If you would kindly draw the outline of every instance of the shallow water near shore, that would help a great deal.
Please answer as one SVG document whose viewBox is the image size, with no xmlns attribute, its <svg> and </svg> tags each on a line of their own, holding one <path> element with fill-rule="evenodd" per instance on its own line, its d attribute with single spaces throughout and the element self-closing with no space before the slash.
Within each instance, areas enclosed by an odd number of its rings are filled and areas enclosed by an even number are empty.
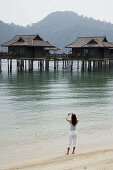
<svg viewBox="0 0 113 170">
<path fill-rule="evenodd" d="M 77 126 L 78 134 L 78 150 L 80 148 L 97 146 L 98 147 L 106 145 L 107 146 L 111 145 L 113 140 L 113 73 L 113 69 L 102 70 L 95 72 L 87 72 L 81 73 L 79 70 L 72 73 L 68 71 L 63 71 L 59 65 L 59 71 L 54 72 L 51 68 L 49 72 L 40 72 L 35 69 L 33 73 L 26 72 L 22 72 L 18 73 L 15 69 L 11 74 L 7 74 L 6 63 L 5 61 L 3 64 L 3 71 L 0 75 L 0 144 L 0 165 L 5 165 L 24 160 L 37 158 L 42 159 L 47 156 L 48 157 L 54 155 L 65 153 L 65 149 L 67 144 L 67 140 L 69 128 L 69 126 L 65 119 L 68 112 L 73 112 L 77 114 L 79 121 L 78 128 Z"/>
</svg>

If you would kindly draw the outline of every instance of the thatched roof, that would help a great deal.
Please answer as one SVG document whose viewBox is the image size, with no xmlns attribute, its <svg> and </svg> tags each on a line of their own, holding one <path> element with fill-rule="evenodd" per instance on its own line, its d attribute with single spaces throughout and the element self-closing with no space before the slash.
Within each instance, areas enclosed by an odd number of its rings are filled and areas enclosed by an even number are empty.
<svg viewBox="0 0 113 170">
<path fill-rule="evenodd" d="M 104 48 L 102 47 L 106 48 L 104 47 L 111 48 L 113 47 L 113 44 L 107 41 L 107 40 L 105 36 L 101 36 L 99 37 L 78 37 L 75 42 L 66 46 L 66 48 L 90 48 L 91 47 L 96 48 L 94 47 L 99 48 Z"/>
<path fill-rule="evenodd" d="M 27 46 L 42 47 L 53 47 L 49 42 L 45 41 L 38 35 L 16 35 L 14 38 L 7 42 L 1 45 L 6 47 L 11 46 Z"/>
</svg>

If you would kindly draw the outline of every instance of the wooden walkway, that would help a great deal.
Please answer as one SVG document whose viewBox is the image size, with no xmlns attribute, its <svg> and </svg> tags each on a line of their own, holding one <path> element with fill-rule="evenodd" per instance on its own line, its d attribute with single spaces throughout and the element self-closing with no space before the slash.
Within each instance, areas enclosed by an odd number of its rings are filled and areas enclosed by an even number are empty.
<svg viewBox="0 0 113 170">
<path fill-rule="evenodd" d="M 81 60 L 88 61 L 88 60 L 95 61 L 93 60 L 98 61 L 96 60 L 100 61 L 99 60 L 103 61 L 108 59 L 112 60 L 113 58 L 113 56 L 106 57 L 102 58 L 97 58 L 83 57 L 79 57 L 75 56 L 72 54 L 52 54 L 45 56 L 41 58 L 37 57 L 38 58 L 33 58 L 23 57 L 19 55 L 10 55 L 6 52 L 0 52 L 0 59 L 13 59 L 28 60 L 46 60 L 44 59 L 48 60 L 46 59 L 51 60 L 79 60 L 83 61 Z"/>
</svg>

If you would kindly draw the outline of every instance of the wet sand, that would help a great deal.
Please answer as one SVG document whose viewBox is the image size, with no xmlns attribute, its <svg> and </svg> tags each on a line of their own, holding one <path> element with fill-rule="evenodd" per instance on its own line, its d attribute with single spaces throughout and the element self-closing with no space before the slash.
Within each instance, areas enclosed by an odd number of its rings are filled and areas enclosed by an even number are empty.
<svg viewBox="0 0 113 170">
<path fill-rule="evenodd" d="M 1 170 L 18 170 L 16 169 L 25 170 L 85 170 L 83 169 L 92 170 L 112 170 L 113 168 L 113 148 L 107 148 L 105 149 L 99 149 L 94 151 L 90 151 L 86 152 L 86 151 L 82 153 L 77 153 L 74 155 L 66 155 L 58 156 L 53 158 L 49 158 L 45 160 L 34 160 L 26 162 L 22 162 L 18 164 L 14 164 L 7 167 L 0 167 Z"/>
</svg>

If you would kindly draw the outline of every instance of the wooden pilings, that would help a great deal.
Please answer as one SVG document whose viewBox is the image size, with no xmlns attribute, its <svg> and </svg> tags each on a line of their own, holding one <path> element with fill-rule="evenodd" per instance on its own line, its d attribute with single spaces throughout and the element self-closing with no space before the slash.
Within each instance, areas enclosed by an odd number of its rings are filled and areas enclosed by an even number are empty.
<svg viewBox="0 0 113 170">
<path fill-rule="evenodd" d="M 63 61 L 62 68 L 62 69 L 66 71 L 67 70 L 71 72 L 73 72 L 73 60 L 61 60 Z M 58 61 L 57 60 L 57 62 L 58 62 Z M 58 67 L 58 64 L 57 65 Z"/>
<path fill-rule="evenodd" d="M 17 59 L 16 62 L 18 64 L 14 65 L 16 63 L 12 61 L 14 60 L 12 59 L 7 59 L 8 74 L 9 73 L 10 73 L 16 68 L 18 72 L 27 71 L 32 72 L 33 70 L 42 71 L 49 71 L 51 69 L 55 70 L 53 71 L 58 71 L 58 67 L 59 69 L 63 69 L 63 71 L 69 72 L 73 72 L 79 71 L 84 72 L 101 71 L 102 69 L 107 70 L 110 68 L 111 70 L 113 67 L 113 60 L 108 60 L 110 59 L 104 60 L 81 60 L 83 61 L 78 60 L 74 60 L 64 59 L 60 60 L 54 59 L 55 60 L 45 59 L 40 59 L 35 61 L 32 59 Z M 3 68 L 2 60 L 4 59 L 0 59 L 0 72 L 3 72 Z M 37 61 L 37 66 L 36 64 Z"/>
<path fill-rule="evenodd" d="M 87 61 L 83 60 L 81 62 L 81 70 L 82 72 L 87 71 L 89 72 L 94 71 L 92 72 L 97 71 L 101 71 L 103 68 L 105 71 L 106 68 L 111 68 L 110 65 L 111 67 L 111 63 L 110 60 L 96 60 L 90 61 L 92 60 Z"/>
</svg>

